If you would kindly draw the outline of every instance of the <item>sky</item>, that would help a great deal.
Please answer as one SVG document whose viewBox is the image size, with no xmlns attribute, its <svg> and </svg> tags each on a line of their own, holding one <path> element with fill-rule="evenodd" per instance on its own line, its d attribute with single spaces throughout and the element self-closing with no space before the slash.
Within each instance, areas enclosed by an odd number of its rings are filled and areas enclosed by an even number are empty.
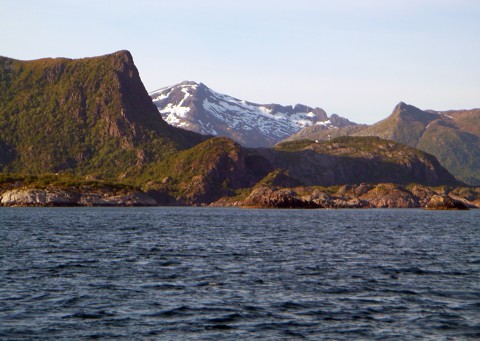
<svg viewBox="0 0 480 341">
<path fill-rule="evenodd" d="M 79 58 L 102 55 L 121 50 L 130 50 L 147 91 L 151 91 L 187 80 L 201 82 L 218 92 L 256 103 L 291 105 L 299 103 L 324 109 L 329 115 L 336 113 L 358 123 L 374 123 L 387 117 L 400 100 L 423 109 L 443 110 L 480 108 L 480 0 L 207 0 L 41 0 L 0 0 L 0 55 L 23 60 L 51 57 Z"/>
</svg>

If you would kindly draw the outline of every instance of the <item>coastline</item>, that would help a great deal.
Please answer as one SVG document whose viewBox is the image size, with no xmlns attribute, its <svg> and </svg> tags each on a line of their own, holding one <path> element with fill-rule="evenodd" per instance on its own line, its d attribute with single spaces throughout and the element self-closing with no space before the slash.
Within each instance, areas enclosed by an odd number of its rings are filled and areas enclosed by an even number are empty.
<svg viewBox="0 0 480 341">
<path fill-rule="evenodd" d="M 149 191 L 143 191 L 139 189 L 117 190 L 110 188 L 61 188 L 53 186 L 48 186 L 44 188 L 30 188 L 26 187 L 5 189 L 0 190 L 0 206 L 7 207 L 15 206 L 30 207 L 109 207 L 158 206 L 202 206 L 256 208 L 333 209 L 396 208 L 421 208 L 433 210 L 458 209 L 473 209 L 480 208 L 480 187 L 428 187 L 420 185 L 404 186 L 388 183 L 384 184 L 374 184 L 346 185 L 330 187 L 299 187 L 291 188 L 259 186 L 249 190 L 248 194 L 241 197 L 224 197 L 208 202 L 198 202 L 191 204 L 186 204 L 181 197 L 175 198 L 165 192 Z"/>
</svg>

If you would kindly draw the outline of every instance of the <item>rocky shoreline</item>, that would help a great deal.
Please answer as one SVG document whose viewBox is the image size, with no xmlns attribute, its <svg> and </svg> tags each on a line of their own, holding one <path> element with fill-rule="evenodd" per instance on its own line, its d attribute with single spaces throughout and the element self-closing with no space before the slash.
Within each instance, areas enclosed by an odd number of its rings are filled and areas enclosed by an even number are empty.
<svg viewBox="0 0 480 341">
<path fill-rule="evenodd" d="M 111 206 L 115 207 L 136 206 L 158 206 L 157 202 L 147 194 L 140 191 L 134 191 L 126 193 L 118 193 L 102 190 L 82 192 L 76 190 L 66 189 L 47 188 L 45 189 L 12 189 L 0 193 L 0 206 Z"/>
<path fill-rule="evenodd" d="M 449 188 L 445 187 L 434 188 L 415 184 L 412 188 L 388 183 L 372 185 L 371 184 L 349 185 L 325 188 L 307 187 L 284 188 L 278 187 L 261 186 L 254 188 L 250 194 L 243 200 L 231 202 L 224 198 L 212 204 L 214 206 L 234 206 L 264 208 L 320 208 L 333 209 L 356 208 L 404 208 L 447 209 L 459 209 L 480 208 L 480 188 L 466 187 Z"/>
<path fill-rule="evenodd" d="M 247 196 L 239 199 L 224 197 L 212 203 L 197 202 L 191 206 L 230 206 L 264 208 L 322 208 L 326 209 L 345 208 L 420 208 L 441 210 L 446 209 L 459 209 L 480 208 L 480 187 L 430 187 L 419 185 L 408 187 L 389 183 L 377 184 L 346 185 L 331 187 L 297 187 L 287 188 L 261 185 L 253 188 Z M 159 199 L 159 193 L 146 193 L 139 190 L 117 191 L 105 188 L 88 190 L 75 188 L 63 189 L 53 187 L 41 188 L 13 188 L 0 191 L 0 206 L 108 206 L 115 207 L 138 206 L 161 206 L 178 205 L 187 206 L 180 200 L 172 200 L 168 202 Z"/>
</svg>

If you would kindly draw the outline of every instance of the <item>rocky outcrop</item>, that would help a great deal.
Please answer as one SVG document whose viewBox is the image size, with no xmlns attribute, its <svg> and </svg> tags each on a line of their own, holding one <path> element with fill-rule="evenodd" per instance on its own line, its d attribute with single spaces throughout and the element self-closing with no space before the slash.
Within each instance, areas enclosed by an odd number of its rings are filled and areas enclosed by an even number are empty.
<svg viewBox="0 0 480 341">
<path fill-rule="evenodd" d="M 212 138 L 190 149 L 179 154 L 170 167 L 171 174 L 181 178 L 177 186 L 177 200 L 189 205 L 205 205 L 217 200 L 223 196 L 233 194 L 233 191 L 242 188 L 252 187 L 272 169 L 267 161 L 256 155 L 251 155 L 249 151 L 228 138 Z"/>
<path fill-rule="evenodd" d="M 361 199 L 367 202 L 374 207 L 381 208 L 415 208 L 420 207 L 418 198 L 414 196 L 411 192 L 402 187 L 391 184 L 380 184 L 372 189 L 366 193 L 360 196 Z"/>
<path fill-rule="evenodd" d="M 261 186 L 254 189 L 248 197 L 244 200 L 243 206 L 250 207 L 275 208 L 320 208 L 320 206 L 313 201 L 305 200 L 297 195 L 297 194 L 293 189 L 271 188 L 265 186 Z"/>
<path fill-rule="evenodd" d="M 416 208 L 439 209 L 463 209 L 480 207 L 480 205 L 476 205 L 478 198 L 474 190 L 467 190 L 440 188 L 435 189 L 426 187 L 414 186 L 410 189 L 399 185 L 387 184 L 373 185 L 368 184 L 352 185 L 345 185 L 338 188 L 332 187 L 323 189 L 308 187 L 282 188 L 278 187 L 258 186 L 241 202 L 236 201 L 235 206 L 267 208 Z M 453 199 L 449 196 L 437 193 L 456 193 L 463 192 L 469 194 L 462 198 L 462 201 Z M 221 202 L 228 203 L 224 200 L 216 203 L 217 207 Z"/>
<path fill-rule="evenodd" d="M 460 201 L 452 199 L 450 196 L 446 195 L 435 195 L 430 198 L 430 199 L 425 208 L 429 210 L 466 210 L 468 209 L 466 205 Z"/>
<path fill-rule="evenodd" d="M 74 206 L 78 202 L 79 196 L 78 194 L 68 191 L 51 189 L 53 190 L 35 189 L 12 189 L 14 190 L 9 190 L 0 195 L 0 204 L 3 206 Z"/>
<path fill-rule="evenodd" d="M 0 206 L 154 206 L 159 204 L 151 197 L 143 192 L 136 191 L 128 193 L 120 194 L 108 191 L 99 191 L 81 192 L 73 190 L 66 190 L 51 188 L 45 189 L 14 189 L 8 190 L 0 194 Z"/>
</svg>

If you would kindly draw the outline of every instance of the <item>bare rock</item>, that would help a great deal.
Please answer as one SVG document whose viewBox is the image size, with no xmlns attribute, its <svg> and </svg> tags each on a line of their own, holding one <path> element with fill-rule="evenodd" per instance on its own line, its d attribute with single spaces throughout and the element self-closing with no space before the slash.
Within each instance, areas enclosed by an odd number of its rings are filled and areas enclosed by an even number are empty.
<svg viewBox="0 0 480 341">
<path fill-rule="evenodd" d="M 70 206 L 76 204 L 77 197 L 74 193 L 62 190 L 29 189 L 14 189 L 5 191 L 0 197 L 0 204 L 3 206 Z"/>
<path fill-rule="evenodd" d="M 413 194 L 402 187 L 392 184 L 379 184 L 374 188 L 363 195 L 360 198 L 369 202 L 373 207 L 382 208 L 416 208 L 421 206 L 418 200 Z"/>
<path fill-rule="evenodd" d="M 130 193 L 118 195 L 112 192 L 90 192 L 86 193 L 50 188 L 45 189 L 14 189 L 5 191 L 0 196 L 0 205 L 3 206 L 154 206 L 159 204 L 152 197 L 142 192 L 135 191 Z"/>
<path fill-rule="evenodd" d="M 447 195 L 434 195 L 427 204 L 425 208 L 429 210 L 468 210 L 468 208 L 465 204 L 460 201 L 454 199 Z"/>
<path fill-rule="evenodd" d="M 261 186 L 254 189 L 248 197 L 244 201 L 243 205 L 249 207 L 272 208 L 319 208 L 320 206 L 311 201 L 305 200 L 299 197 L 295 191 L 291 189 L 277 189 L 264 186 Z"/>
</svg>

